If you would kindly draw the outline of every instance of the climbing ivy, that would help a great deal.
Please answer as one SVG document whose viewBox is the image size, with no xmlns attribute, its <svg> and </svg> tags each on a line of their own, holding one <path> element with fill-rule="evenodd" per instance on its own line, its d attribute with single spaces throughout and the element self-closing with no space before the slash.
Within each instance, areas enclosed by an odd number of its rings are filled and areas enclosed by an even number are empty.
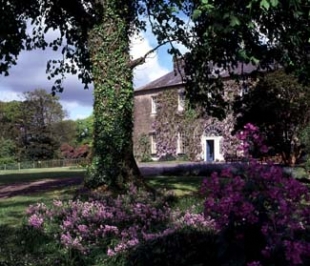
<svg viewBox="0 0 310 266">
<path fill-rule="evenodd" d="M 234 134 L 234 126 L 236 119 L 231 108 L 236 98 L 240 99 L 240 91 L 243 85 L 234 79 L 224 80 L 223 86 L 224 92 L 222 97 L 227 103 L 227 107 L 224 120 L 220 120 L 205 113 L 203 107 L 196 106 L 195 108 L 191 105 L 188 99 L 185 100 L 184 111 L 178 111 L 178 95 L 181 91 L 177 89 L 166 89 L 157 95 L 156 100 L 157 111 L 153 127 L 156 136 L 157 150 L 157 156 L 161 158 L 177 156 L 177 146 L 178 134 L 180 134 L 184 146 L 183 155 L 189 160 L 193 161 L 203 159 L 198 156 L 202 153 L 201 138 L 207 128 L 211 126 L 218 129 L 219 133 L 223 138 L 220 144 L 222 153 L 224 157 L 234 156 L 235 157 L 242 156 L 238 152 L 237 148 L 240 142 Z M 251 77 L 246 80 L 249 90 L 255 85 L 257 81 Z"/>
<path fill-rule="evenodd" d="M 132 9 L 130 5 L 130 1 L 124 1 L 114 0 L 112 1 L 105 1 L 102 16 L 102 21 L 95 26 L 89 33 L 89 44 L 90 56 L 92 63 L 92 71 L 95 88 L 94 93 L 94 138 L 93 163 L 89 169 L 85 184 L 90 187 L 108 186 L 113 188 L 122 189 L 124 184 L 130 180 L 135 181 L 140 176 L 134 161 L 129 159 L 132 155 L 132 137 L 133 119 L 132 120 L 133 98 L 132 69 L 128 66 L 130 61 L 129 48 L 130 23 L 132 19 Z M 129 168 L 131 171 L 131 175 L 127 173 Z"/>
<path fill-rule="evenodd" d="M 159 158 L 166 157 L 175 157 L 177 154 L 177 145 L 178 135 L 180 135 L 185 148 L 183 155 L 191 160 L 196 160 L 197 154 L 201 153 L 201 146 L 198 139 L 201 137 L 203 125 L 201 120 L 198 115 L 199 114 L 198 110 L 192 109 L 185 101 L 184 110 L 182 111 L 178 111 L 178 90 L 174 89 L 168 89 L 158 94 L 155 99 L 156 101 L 157 111 L 155 120 L 153 124 L 154 132 L 155 130 L 157 149 L 157 155 Z"/>
</svg>

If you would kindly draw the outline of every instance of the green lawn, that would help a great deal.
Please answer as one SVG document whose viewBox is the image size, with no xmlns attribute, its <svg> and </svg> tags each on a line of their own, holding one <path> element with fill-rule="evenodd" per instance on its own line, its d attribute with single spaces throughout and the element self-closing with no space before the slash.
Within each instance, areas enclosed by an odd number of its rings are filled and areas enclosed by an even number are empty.
<svg viewBox="0 0 310 266">
<path fill-rule="evenodd" d="M 56 189 L 49 191 L 45 191 L 41 193 L 37 194 L 31 194 L 23 196 L 17 196 L 4 199 L 0 199 L 0 226 L 4 225 L 14 227 L 19 226 L 22 224 L 25 214 L 26 209 L 29 205 L 34 204 L 38 202 L 43 202 L 48 205 L 55 199 L 72 199 L 73 196 L 78 186 L 64 188 L 60 189 Z"/>
<path fill-rule="evenodd" d="M 83 177 L 84 175 L 84 169 L 79 169 L 65 168 L 61 167 L 63 168 L 51 168 L 37 169 L 33 169 L 18 171 L 0 171 L 0 185 L 12 183 L 27 182 L 35 181 L 39 180 L 53 178 L 51 179 L 56 179 L 74 177 Z"/>
<path fill-rule="evenodd" d="M 22 223 L 25 211 L 26 208 L 31 204 L 39 202 L 43 202 L 47 204 L 51 203 L 53 199 L 69 199 L 73 197 L 78 186 L 71 187 L 53 189 L 48 191 L 44 191 L 39 193 L 17 196 L 4 199 L 0 199 L 0 225 L 18 226 Z M 44 179 L 58 179 L 72 177 L 82 178 L 84 174 L 83 170 L 71 169 L 58 168 L 54 169 L 37 169 L 19 172 L 13 172 L 1 173 L 0 178 L 0 185 L 6 185 L 14 183 L 21 183 L 41 180 Z M 197 191 L 202 181 L 202 177 L 190 176 L 158 176 L 154 177 L 147 177 L 147 182 L 153 187 L 161 191 L 166 190 L 173 191 L 174 194 L 178 196 L 185 196 Z M 184 200 L 186 205 L 187 205 L 188 198 Z"/>
<path fill-rule="evenodd" d="M 50 205 L 54 199 L 59 199 L 64 200 L 73 198 L 80 186 L 77 185 L 60 188 L 56 187 L 37 193 L 12 197 L 0 200 L 0 266 L 5 265 L 42 265 L 41 263 L 51 256 L 54 258 L 63 258 L 63 252 L 51 237 L 38 234 L 35 236 L 30 234 L 28 228 L 22 226 L 25 218 L 25 211 L 28 206 L 35 203 L 40 202 Z M 203 179 L 201 176 L 155 176 L 146 178 L 148 184 L 160 191 L 168 190 L 173 192 L 177 196 L 167 197 L 167 201 L 171 207 L 182 211 L 194 207 L 200 214 L 203 210 L 203 197 L 197 197 L 197 192 Z M 60 169 L 40 169 L 28 171 L 0 174 L 0 185 L 8 185 L 11 183 L 16 183 L 30 181 L 36 181 L 42 179 L 76 177 L 83 177 L 83 170 L 69 169 L 58 168 Z M 190 246 L 198 240 L 206 239 L 199 234 L 189 241 Z M 304 172 L 294 169 L 295 178 L 302 177 Z M 172 249 L 177 248 L 174 243 L 178 243 L 175 238 L 171 239 Z M 72 264 L 69 259 L 66 263 L 56 265 L 80 265 L 78 264 Z M 183 245 L 188 236 L 183 239 L 178 241 Z M 155 248 L 154 256 L 166 254 L 157 253 Z M 30 244 L 22 244 L 25 238 Z M 197 252 L 195 245 L 193 253 Z M 158 247 L 163 246 L 160 241 Z M 194 264 L 197 265 L 207 265 L 205 264 Z M 5 263 L 1 265 L 1 260 Z M 112 264 L 116 266 L 121 264 Z M 177 249 L 178 254 L 181 252 Z M 104 264 L 95 264 L 98 265 L 106 265 Z M 205 254 L 203 250 L 201 254 Z M 10 264 L 5 262 L 10 261 Z M 205 246 L 205 242 L 202 246 Z"/>
<path fill-rule="evenodd" d="M 204 177 L 198 176 L 158 176 L 154 177 L 147 177 L 147 179 L 150 185 L 155 188 L 160 190 L 163 189 L 169 190 L 174 192 L 177 196 L 185 196 L 197 191 Z"/>
</svg>

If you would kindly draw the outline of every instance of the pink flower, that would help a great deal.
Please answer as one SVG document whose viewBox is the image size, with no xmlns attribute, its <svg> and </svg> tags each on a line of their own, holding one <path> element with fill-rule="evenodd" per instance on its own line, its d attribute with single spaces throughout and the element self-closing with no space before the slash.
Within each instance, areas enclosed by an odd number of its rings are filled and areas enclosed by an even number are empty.
<svg viewBox="0 0 310 266">
<path fill-rule="evenodd" d="M 42 228 L 43 223 L 44 221 L 43 217 L 36 214 L 34 214 L 30 216 L 28 220 L 28 224 L 33 227 L 37 229 Z"/>
</svg>

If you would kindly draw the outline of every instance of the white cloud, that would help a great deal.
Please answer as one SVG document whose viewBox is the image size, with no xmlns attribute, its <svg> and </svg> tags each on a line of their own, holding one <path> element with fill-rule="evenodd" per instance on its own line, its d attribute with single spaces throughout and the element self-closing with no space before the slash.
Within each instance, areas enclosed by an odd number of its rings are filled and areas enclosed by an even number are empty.
<svg viewBox="0 0 310 266">
<path fill-rule="evenodd" d="M 3 89 L 3 91 L 1 88 L 0 93 L 0 100 L 4 102 L 8 102 L 16 100 L 16 101 L 20 101 L 21 99 L 21 95 L 19 93 L 12 91 Z"/>
<path fill-rule="evenodd" d="M 68 118 L 74 120 L 79 119 L 83 119 L 91 115 L 92 111 L 92 106 L 83 106 L 78 103 L 79 102 L 74 102 L 60 101 L 60 102 L 65 110 L 68 114 Z"/>
<path fill-rule="evenodd" d="M 45 89 L 49 92 L 53 84 L 53 80 L 48 80 L 46 72 L 46 64 L 49 59 L 56 59 L 60 58 L 60 52 L 54 52 L 48 49 L 44 51 L 38 50 L 30 51 L 24 51 L 20 54 L 17 66 L 12 67 L 8 77 L 0 76 L 0 101 L 4 101 L 21 100 L 22 93 L 28 91 L 32 91 L 39 88 Z M 62 104 L 69 114 L 70 119 L 84 118 L 90 115 L 92 111 L 93 101 L 93 87 L 85 91 L 83 86 L 76 76 L 68 75 L 64 81 L 64 92 L 57 94 Z M 169 63 L 172 58 L 162 51 L 160 59 L 157 51 L 147 57 L 146 63 L 137 67 L 134 71 L 134 84 L 135 88 L 142 86 L 167 73 L 170 70 L 165 66 L 168 59 Z M 143 56 L 156 45 L 155 37 L 147 33 L 141 36 L 132 40 L 131 51 L 131 55 L 133 59 Z"/>
<path fill-rule="evenodd" d="M 134 87 L 136 88 L 146 84 L 160 77 L 169 72 L 169 69 L 161 66 L 157 51 L 155 51 L 147 57 L 146 62 L 139 66 L 134 69 Z M 150 44 L 150 40 L 145 38 L 142 36 L 137 36 L 137 35 L 132 38 L 131 53 L 132 58 L 135 59 L 143 56 L 153 48 Z"/>
</svg>

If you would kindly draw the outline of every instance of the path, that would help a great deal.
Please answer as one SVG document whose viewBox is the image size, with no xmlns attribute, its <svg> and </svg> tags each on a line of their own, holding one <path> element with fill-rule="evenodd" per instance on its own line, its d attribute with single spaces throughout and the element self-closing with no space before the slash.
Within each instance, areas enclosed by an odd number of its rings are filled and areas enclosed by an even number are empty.
<svg viewBox="0 0 310 266">
<path fill-rule="evenodd" d="M 0 185 L 0 199 L 7 198 L 20 195 L 24 195 L 46 191 L 52 190 L 58 188 L 62 188 L 67 187 L 73 185 L 79 185 L 83 183 L 83 178 L 79 177 L 74 178 L 50 179 L 43 179 L 38 181 L 18 183 L 15 183 L 7 185 Z M 139 166 L 142 174 L 145 176 L 168 175 L 175 174 L 176 171 L 180 171 L 206 170 L 208 165 L 199 163 L 179 163 L 175 164 L 171 163 L 168 164 L 164 163 L 160 163 L 156 164 L 152 163 L 144 163 Z"/>
</svg>

